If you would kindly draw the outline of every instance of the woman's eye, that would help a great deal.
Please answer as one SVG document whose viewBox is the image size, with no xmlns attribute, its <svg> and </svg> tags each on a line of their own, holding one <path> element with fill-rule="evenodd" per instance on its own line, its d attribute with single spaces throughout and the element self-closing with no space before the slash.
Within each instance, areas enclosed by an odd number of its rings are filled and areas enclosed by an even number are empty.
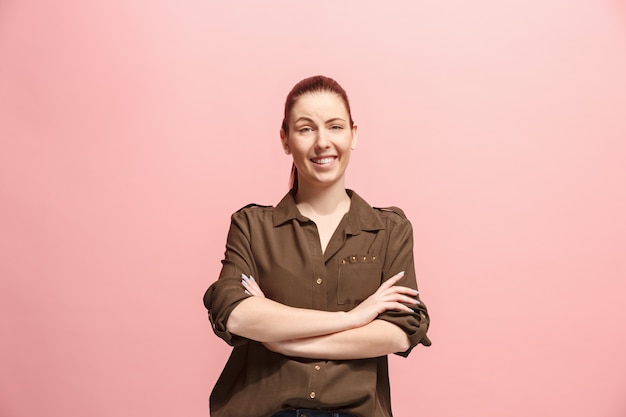
<svg viewBox="0 0 626 417">
<path fill-rule="evenodd" d="M 333 125 L 332 127 L 331 125 L 331 130 L 339 130 L 343 129 L 343 126 L 337 125 Z"/>
<path fill-rule="evenodd" d="M 301 133 L 308 133 L 312 131 L 312 128 L 310 127 L 303 127 L 297 130 Z"/>
</svg>

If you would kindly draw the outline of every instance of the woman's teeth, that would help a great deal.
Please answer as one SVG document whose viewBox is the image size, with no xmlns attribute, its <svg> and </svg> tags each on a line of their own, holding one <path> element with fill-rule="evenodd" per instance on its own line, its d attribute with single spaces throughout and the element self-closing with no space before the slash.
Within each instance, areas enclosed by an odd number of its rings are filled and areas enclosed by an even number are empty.
<svg viewBox="0 0 626 417">
<path fill-rule="evenodd" d="M 311 159 L 311 161 L 317 164 L 327 164 L 333 161 L 334 158 L 332 157 L 324 157 L 326 158 Z"/>
</svg>

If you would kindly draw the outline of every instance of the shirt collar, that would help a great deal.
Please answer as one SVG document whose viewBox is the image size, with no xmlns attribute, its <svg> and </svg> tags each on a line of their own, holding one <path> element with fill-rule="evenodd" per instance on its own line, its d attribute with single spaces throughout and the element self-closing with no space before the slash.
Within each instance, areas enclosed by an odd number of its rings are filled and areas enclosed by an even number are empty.
<svg viewBox="0 0 626 417">
<path fill-rule="evenodd" d="M 354 191 L 349 189 L 345 190 L 351 199 L 351 203 L 350 208 L 347 214 L 347 225 L 345 231 L 348 234 L 357 234 L 361 231 L 372 231 L 384 229 L 384 224 L 376 210 L 372 208 L 369 204 Z M 301 222 L 305 222 L 309 220 L 301 214 L 297 208 L 295 201 L 295 190 L 291 190 L 283 198 L 276 207 L 273 216 L 273 225 L 276 227 L 290 220 L 296 219 Z"/>
</svg>

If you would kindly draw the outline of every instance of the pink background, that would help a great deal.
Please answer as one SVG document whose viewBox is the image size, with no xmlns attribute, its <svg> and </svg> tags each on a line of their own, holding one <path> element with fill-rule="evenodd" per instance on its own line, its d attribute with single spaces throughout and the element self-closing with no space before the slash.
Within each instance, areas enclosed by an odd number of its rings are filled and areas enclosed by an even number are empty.
<svg viewBox="0 0 626 417">
<path fill-rule="evenodd" d="M 392 358 L 392 388 L 395 416 L 517 416 L 620 417 L 626 416 L 626 219 L 626 4 L 619 0 L 350 1 L 111 1 L 105 2 L 4 0 L 0 4 L 0 411 L 2 417 L 138 417 L 207 416 L 208 396 L 230 350 L 212 334 L 200 298 L 218 274 L 231 212 L 250 202 L 274 205 L 287 190 L 290 161 L 280 149 L 278 134 L 284 97 L 294 82 L 319 72 L 336 78 L 349 92 L 359 130 L 359 147 L 354 154 L 347 182 L 373 205 L 401 205 L 414 223 L 420 289 L 432 313 L 432 348 L 417 348 L 409 359 Z"/>
</svg>

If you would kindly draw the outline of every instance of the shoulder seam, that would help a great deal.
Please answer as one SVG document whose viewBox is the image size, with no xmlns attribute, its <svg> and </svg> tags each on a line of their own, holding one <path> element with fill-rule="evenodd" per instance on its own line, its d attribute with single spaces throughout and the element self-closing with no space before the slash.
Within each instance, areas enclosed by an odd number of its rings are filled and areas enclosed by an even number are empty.
<svg viewBox="0 0 626 417">
<path fill-rule="evenodd" d="M 390 212 L 394 213 L 399 216 L 403 219 L 408 219 L 403 211 L 403 210 L 398 207 L 394 206 L 390 206 L 388 207 L 372 207 L 375 209 L 379 211 Z"/>
<path fill-rule="evenodd" d="M 274 206 L 268 205 L 262 205 L 254 203 L 251 203 L 241 208 L 236 211 L 237 213 L 249 208 L 271 208 Z"/>
</svg>

